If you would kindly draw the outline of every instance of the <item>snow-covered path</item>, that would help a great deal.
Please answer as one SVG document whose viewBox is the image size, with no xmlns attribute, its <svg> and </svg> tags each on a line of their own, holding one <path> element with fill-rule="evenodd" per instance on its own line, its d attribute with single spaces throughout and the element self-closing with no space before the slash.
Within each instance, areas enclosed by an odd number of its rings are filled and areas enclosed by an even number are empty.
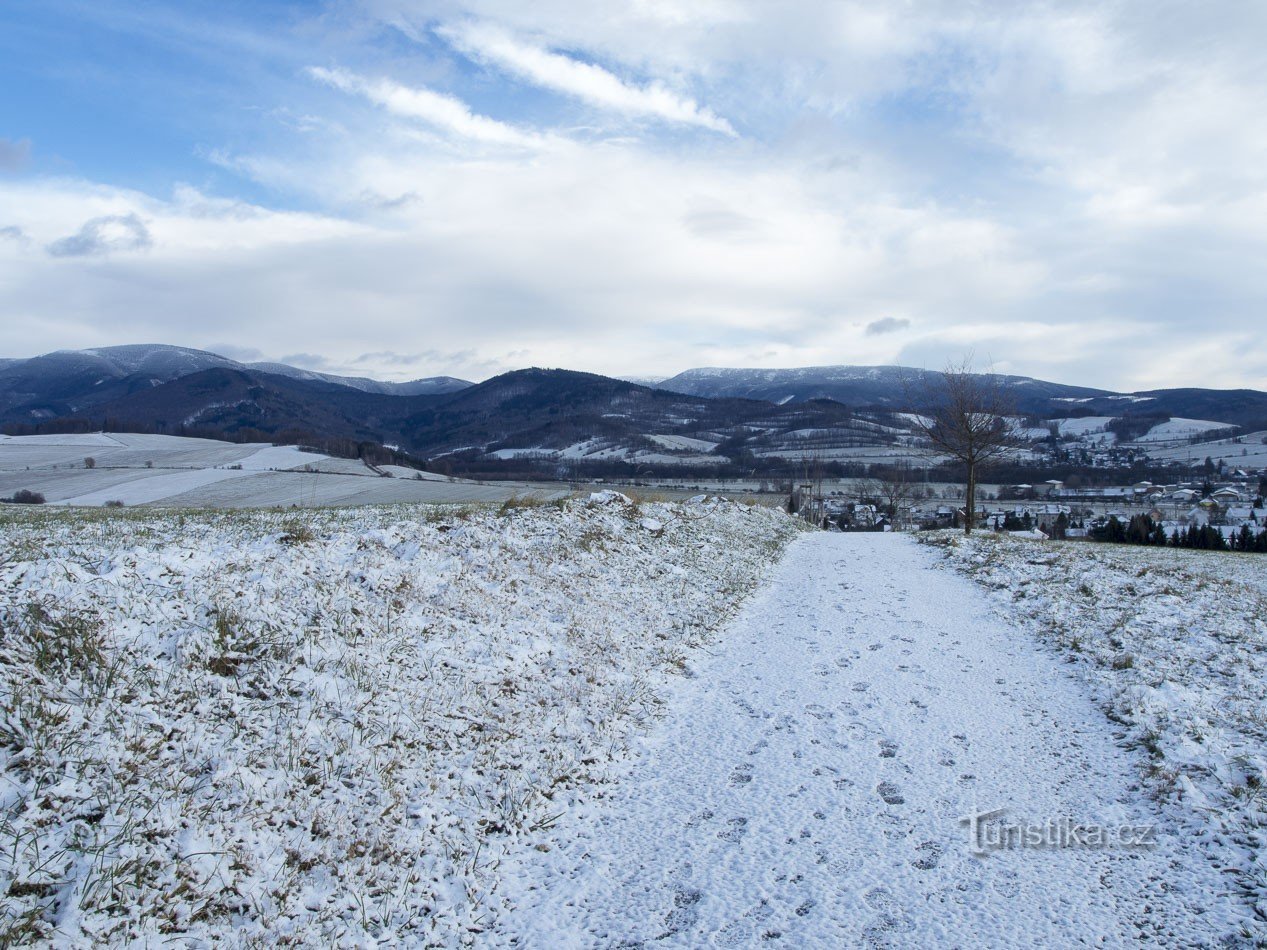
<svg viewBox="0 0 1267 950">
<path fill-rule="evenodd" d="M 1125 946 L 1150 937 L 1169 945 L 1212 942 L 1236 929 L 1238 910 L 1215 869 L 1151 810 L 1135 780 L 1140 753 L 1121 749 L 1112 724 L 1053 656 L 991 614 L 971 581 L 934 567 L 936 554 L 901 536 L 817 533 L 796 541 L 772 577 L 678 690 L 632 767 L 595 806 L 561 819 L 556 846 L 502 867 L 505 914 L 492 942 L 522 946 L 815 946 Z M 1156 824 L 1154 848 L 1014 848 L 979 857 L 971 853 L 961 815 L 998 808 L 1005 822 L 1035 824 L 1060 818 L 1109 826 Z"/>
</svg>

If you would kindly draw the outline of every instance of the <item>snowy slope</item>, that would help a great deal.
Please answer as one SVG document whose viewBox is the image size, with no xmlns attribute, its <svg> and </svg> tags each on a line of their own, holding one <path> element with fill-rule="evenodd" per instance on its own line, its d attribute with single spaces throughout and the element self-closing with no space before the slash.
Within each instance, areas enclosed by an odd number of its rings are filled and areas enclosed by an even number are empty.
<svg viewBox="0 0 1267 950">
<path fill-rule="evenodd" d="M 489 926 L 504 856 L 544 842 L 561 812 L 602 795 L 602 780 L 631 737 L 656 714 L 669 681 L 684 671 L 798 528 L 777 511 L 722 502 L 637 507 L 612 493 L 567 505 L 479 511 L 399 507 L 295 514 L 111 512 L 0 509 L 0 807 L 0 943 L 55 941 L 65 944 L 370 946 L 375 943 L 450 946 L 468 943 Z"/>
<path fill-rule="evenodd" d="M 1158 424 L 1137 439 L 1139 443 L 1168 442 L 1184 440 L 1215 430 L 1234 428 L 1226 423 L 1217 421 L 1182 418 L 1172 418 L 1167 422 Z"/>
</svg>

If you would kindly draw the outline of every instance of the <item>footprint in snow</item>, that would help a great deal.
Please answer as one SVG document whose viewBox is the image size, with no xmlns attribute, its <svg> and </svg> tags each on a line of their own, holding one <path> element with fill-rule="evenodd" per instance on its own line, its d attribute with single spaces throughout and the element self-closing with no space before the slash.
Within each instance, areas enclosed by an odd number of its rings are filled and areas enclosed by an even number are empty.
<svg viewBox="0 0 1267 950">
<path fill-rule="evenodd" d="M 714 943 L 721 947 L 744 947 L 752 944 L 756 935 L 756 928 L 751 921 L 741 919 L 733 921 L 722 928 L 714 935 Z"/>
<path fill-rule="evenodd" d="M 877 792 L 885 803 L 891 805 L 900 805 L 905 803 L 905 799 L 902 795 L 898 786 L 894 783 L 886 781 L 880 783 L 877 787 Z"/>
<path fill-rule="evenodd" d="M 837 877 L 844 877 L 862 869 L 863 863 L 860 859 L 853 857 L 845 857 L 830 861 L 827 866 L 829 871 Z M 819 853 L 820 859 L 819 864 L 827 863 L 828 859 L 825 854 Z"/>
<path fill-rule="evenodd" d="M 880 748 L 880 758 L 895 758 L 898 750 L 898 745 L 894 741 L 885 739 L 887 740 L 881 740 L 879 744 Z"/>
<path fill-rule="evenodd" d="M 1020 892 L 1020 884 L 1014 879 L 1003 879 L 993 883 L 993 889 L 1002 896 L 1008 898 L 1013 898 L 1019 896 Z"/>
<path fill-rule="evenodd" d="M 944 852 L 942 848 L 936 841 L 926 841 L 917 846 L 918 857 L 911 864 L 916 868 L 922 870 L 932 870 L 937 867 L 940 859 Z"/>
<path fill-rule="evenodd" d="M 719 930 L 713 939 L 717 945 L 728 947 L 750 946 L 758 936 L 762 942 L 776 940 L 783 935 L 776 929 L 761 929 L 761 922 L 769 920 L 774 914 L 774 909 L 763 899 L 759 904 L 747 911 L 742 918 L 731 922 Z"/>
<path fill-rule="evenodd" d="M 729 783 L 732 786 L 740 786 L 749 784 L 753 779 L 753 765 L 745 763 L 736 767 L 730 776 Z"/>
<path fill-rule="evenodd" d="M 915 930 L 915 924 L 910 918 L 900 914 L 890 913 L 882 913 L 864 928 L 862 935 L 865 946 L 877 948 L 894 948 L 910 946 L 911 940 L 905 936 Z"/>
<path fill-rule="evenodd" d="M 819 704 L 809 704 L 804 708 L 807 714 L 819 720 L 829 720 L 834 718 L 834 714 L 825 707 Z"/>
<path fill-rule="evenodd" d="M 861 693 L 866 692 L 869 688 L 870 684 L 865 681 L 861 681 L 853 685 L 852 691 Z"/>
<path fill-rule="evenodd" d="M 698 910 L 697 906 L 702 897 L 702 892 L 696 889 L 679 888 L 674 895 L 674 907 L 666 914 L 664 924 L 665 932 L 657 936 L 656 940 L 664 940 L 678 935 L 694 926 L 698 918 Z"/>
<path fill-rule="evenodd" d="M 880 643 L 875 643 L 868 645 L 867 649 L 872 652 L 877 651 L 883 649 L 884 644 Z"/>
<path fill-rule="evenodd" d="M 724 841 L 733 842 L 740 842 L 747 833 L 748 819 L 744 817 L 737 817 L 727 820 L 727 828 L 717 833 L 717 837 Z"/>
<path fill-rule="evenodd" d="M 847 668 L 851 665 L 851 661 L 848 657 L 840 656 L 835 659 L 835 663 L 841 668 Z"/>
<path fill-rule="evenodd" d="M 873 910 L 883 913 L 898 913 L 901 909 L 901 905 L 886 886 L 875 886 L 863 893 L 863 901 Z"/>
</svg>

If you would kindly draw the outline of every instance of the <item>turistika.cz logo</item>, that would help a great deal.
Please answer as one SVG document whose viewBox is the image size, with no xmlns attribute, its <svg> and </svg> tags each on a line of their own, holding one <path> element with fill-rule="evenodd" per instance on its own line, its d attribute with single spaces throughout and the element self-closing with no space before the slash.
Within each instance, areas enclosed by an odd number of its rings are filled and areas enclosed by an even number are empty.
<svg viewBox="0 0 1267 950">
<path fill-rule="evenodd" d="M 1011 822 L 999 820 L 1007 808 L 997 808 L 964 816 L 959 820 L 967 826 L 970 851 L 980 856 L 1004 850 L 1075 848 L 1095 850 L 1117 848 L 1148 848 L 1156 845 L 1156 828 L 1151 825 L 1107 825 L 1076 821 L 1065 816 L 1037 822 Z"/>
</svg>

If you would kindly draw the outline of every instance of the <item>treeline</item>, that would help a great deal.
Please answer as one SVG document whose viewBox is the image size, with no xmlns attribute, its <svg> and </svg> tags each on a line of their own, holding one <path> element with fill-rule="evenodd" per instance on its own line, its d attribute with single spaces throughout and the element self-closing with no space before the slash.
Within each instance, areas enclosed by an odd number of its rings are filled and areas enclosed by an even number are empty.
<svg viewBox="0 0 1267 950">
<path fill-rule="evenodd" d="M 1117 517 L 1110 517 L 1104 525 L 1091 529 L 1087 534 L 1092 540 L 1101 542 L 1207 550 L 1267 553 L 1267 529 L 1253 530 L 1246 524 L 1228 538 L 1218 529 L 1209 525 L 1193 525 L 1168 533 L 1163 525 L 1144 514 L 1132 516 L 1125 525 Z"/>
<path fill-rule="evenodd" d="M 1106 431 L 1114 434 L 1119 442 L 1130 442 L 1136 440 L 1156 426 L 1170 421 L 1171 416 L 1163 412 L 1143 412 L 1128 414 L 1111 419 L 1106 426 Z"/>
</svg>

